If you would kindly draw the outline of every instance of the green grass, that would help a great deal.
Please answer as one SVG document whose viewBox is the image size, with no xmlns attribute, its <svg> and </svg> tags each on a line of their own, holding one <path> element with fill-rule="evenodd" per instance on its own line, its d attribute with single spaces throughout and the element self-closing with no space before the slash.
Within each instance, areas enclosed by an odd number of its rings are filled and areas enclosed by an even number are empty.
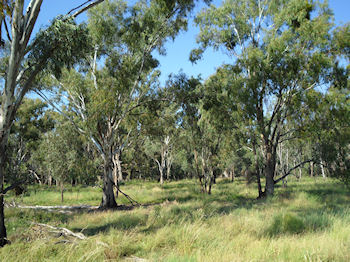
<svg viewBox="0 0 350 262">
<path fill-rule="evenodd" d="M 350 261 L 350 210 L 349 205 L 350 195 L 340 183 L 329 179 L 304 179 L 300 182 L 290 179 L 287 188 L 277 187 L 275 196 L 266 200 L 256 200 L 256 190 L 255 185 L 246 186 L 244 181 L 230 182 L 222 179 L 214 186 L 212 195 L 201 195 L 196 181 L 188 180 L 168 183 L 161 187 L 156 182 L 133 181 L 125 184 L 121 189 L 145 206 L 126 211 L 110 211 L 90 213 L 86 212 L 67 214 L 9 208 L 5 210 L 7 227 L 12 244 L 0 249 L 0 261 L 124 261 L 133 256 L 147 259 L 151 261 L 312 261 Z M 27 205 L 61 205 L 59 190 L 53 190 L 46 187 L 29 189 L 30 193 L 15 200 Z M 67 188 L 65 194 L 66 204 L 73 205 L 83 204 L 98 205 L 101 197 L 100 188 Z M 75 240 L 68 244 L 56 243 L 63 238 L 37 229 L 31 222 L 39 222 L 68 228 L 76 232 L 83 232 L 89 239 L 81 241 Z M 126 200 L 122 198 L 117 202 L 127 204 Z M 8 201 L 15 197 L 9 196 Z"/>
</svg>

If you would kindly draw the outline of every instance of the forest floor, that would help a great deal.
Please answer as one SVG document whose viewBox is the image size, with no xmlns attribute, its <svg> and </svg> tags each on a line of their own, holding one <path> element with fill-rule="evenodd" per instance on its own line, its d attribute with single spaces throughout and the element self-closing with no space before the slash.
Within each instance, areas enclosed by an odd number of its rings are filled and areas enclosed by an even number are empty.
<svg viewBox="0 0 350 262">
<path fill-rule="evenodd" d="M 12 244 L 0 249 L 0 261 L 173 261 L 339 261 L 350 261 L 350 193 L 342 184 L 334 180 L 318 178 L 303 178 L 300 182 L 291 177 L 286 188 L 278 187 L 274 197 L 264 200 L 256 200 L 257 190 L 254 184 L 247 186 L 243 180 L 238 179 L 233 183 L 228 180 L 218 180 L 210 196 L 201 194 L 196 180 L 187 180 L 165 183 L 162 188 L 157 182 L 133 181 L 127 182 L 122 186 L 122 190 L 143 205 L 128 210 L 96 211 L 81 210 L 69 212 L 58 210 L 25 209 L 16 207 L 5 207 L 6 222 L 9 238 Z M 101 189 L 89 187 L 70 187 L 64 192 L 65 203 L 61 203 L 59 189 L 35 186 L 30 188 L 27 193 L 19 197 L 8 195 L 6 199 L 7 204 L 14 202 L 23 206 L 46 205 L 67 205 L 71 206 L 86 205 L 95 206 L 99 204 L 101 197 Z M 83 239 L 72 236 L 65 236 L 54 228 L 66 228 L 79 235 L 83 234 Z M 121 196 L 117 204 L 129 205 L 128 200 Z M 40 224 L 52 225 L 53 228 L 44 227 Z"/>
</svg>

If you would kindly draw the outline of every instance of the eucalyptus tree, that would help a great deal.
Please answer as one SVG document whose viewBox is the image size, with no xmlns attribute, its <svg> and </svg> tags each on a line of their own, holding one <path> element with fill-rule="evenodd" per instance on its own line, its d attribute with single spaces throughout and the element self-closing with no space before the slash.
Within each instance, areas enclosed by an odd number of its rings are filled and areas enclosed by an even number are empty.
<svg viewBox="0 0 350 262">
<path fill-rule="evenodd" d="M 0 191 L 0 246 L 7 244 L 3 207 L 3 198 L 4 191 L 3 184 L 5 175 L 4 168 L 6 161 L 6 150 L 9 133 L 18 109 L 28 91 L 35 88 L 38 75 L 44 70 L 50 70 L 57 74 L 63 66 L 68 66 L 74 64 L 85 52 L 85 47 L 89 44 L 86 42 L 87 31 L 85 27 L 76 25 L 74 20 L 79 14 L 103 1 L 104 0 L 88 1 L 79 7 L 74 9 L 66 16 L 54 20 L 51 26 L 44 30 L 42 30 L 33 37 L 32 33 L 38 17 L 43 0 L 29 0 L 26 11 L 24 8 L 25 4 L 25 0 L 20 0 L 12 1 L 1 1 L 0 20 L 0 26 L 4 25 L 6 33 L 2 34 L 2 38 L 4 34 L 8 39 L 1 41 L 1 73 L 0 102 Z"/>
<path fill-rule="evenodd" d="M 62 87 L 72 109 L 79 118 L 79 122 L 75 122 L 76 127 L 91 140 L 100 154 L 104 162 L 103 193 L 101 204 L 101 208 L 112 208 L 117 206 L 113 190 L 114 183 L 112 178 L 115 159 L 129 143 L 130 136 L 137 126 L 128 130 L 126 136 L 120 137 L 122 126 L 126 127 L 125 123 L 133 114 L 135 110 L 150 102 L 149 94 L 157 81 L 159 73 L 156 69 L 158 62 L 153 56 L 155 51 L 165 54 L 164 43 L 169 39 L 174 39 L 179 32 L 186 28 L 188 15 L 194 5 L 193 1 L 183 0 L 174 0 L 170 1 L 158 0 L 156 1 L 139 1 L 129 7 L 125 1 L 106 1 L 89 13 L 88 26 L 94 47 L 91 57 L 85 60 L 86 66 L 81 68 L 82 72 L 76 71 L 68 71 L 55 83 Z"/>
<path fill-rule="evenodd" d="M 68 139 L 68 135 L 63 133 L 66 131 L 63 125 L 62 127 L 56 127 L 53 131 L 46 133 L 40 146 L 40 150 L 43 154 L 43 160 L 41 164 L 44 165 L 45 169 L 56 181 L 59 186 L 61 194 L 61 202 L 65 201 L 64 200 L 64 183 L 68 181 L 72 172 L 76 167 L 76 162 L 78 158 L 78 152 L 72 148 L 72 145 Z M 69 137 L 73 137 L 71 132 Z"/>
<path fill-rule="evenodd" d="M 350 101 L 350 38 L 350 22 L 335 29 L 332 36 L 332 51 L 335 61 L 330 76 L 331 85 L 325 94 L 322 94 L 322 99 L 318 99 L 318 103 L 315 106 L 318 110 L 316 114 L 309 118 L 310 124 L 308 132 L 317 143 L 313 148 L 313 153 L 319 161 L 320 165 L 326 168 L 331 176 L 340 179 L 349 187 L 350 183 Z M 309 99 L 315 99 L 313 96 Z"/>
<path fill-rule="evenodd" d="M 5 170 L 7 175 L 5 179 L 6 183 L 16 188 L 21 187 L 22 184 L 29 179 L 28 173 L 30 174 L 41 184 L 41 180 L 36 171 L 34 166 L 32 166 L 32 158 L 40 143 L 42 135 L 54 127 L 54 121 L 47 109 L 47 105 L 39 99 L 24 99 L 24 100 L 16 115 L 14 125 L 12 125 L 7 149 L 7 153 L 8 161 Z"/>
<path fill-rule="evenodd" d="M 34 154 L 34 158 L 41 163 L 35 163 L 40 166 L 38 172 L 43 177 L 46 175 L 51 177 L 56 181 L 56 185 L 59 186 L 61 193 L 61 201 L 63 201 L 64 184 L 69 182 L 73 185 L 79 181 L 82 184 L 87 184 L 91 181 L 96 181 L 96 173 L 98 173 L 98 167 L 94 161 L 90 159 L 86 151 L 87 149 L 87 142 L 72 126 L 68 121 L 60 116 L 58 116 L 55 122 L 55 127 L 54 129 L 43 134 L 38 148 Z"/>
<path fill-rule="evenodd" d="M 169 181 L 171 169 L 174 159 L 176 153 L 174 148 L 177 141 L 178 130 L 176 120 L 176 113 L 179 109 L 178 105 L 169 99 L 168 88 L 158 89 L 153 102 L 148 105 L 146 114 L 141 122 L 143 133 L 146 138 L 144 144 L 145 153 L 155 162 L 158 168 L 160 184 L 163 184 L 165 178 Z"/>
<path fill-rule="evenodd" d="M 265 190 L 261 195 L 273 195 L 275 184 L 282 178 L 275 179 L 276 169 L 276 151 L 279 144 L 283 139 L 291 139 L 294 135 L 294 130 L 283 131 L 287 118 L 297 114 L 300 108 L 309 106 L 303 100 L 305 94 L 327 82 L 325 76 L 332 62 L 330 50 L 330 36 L 332 12 L 328 8 L 327 3 L 299 0 L 284 0 L 279 1 L 259 0 L 255 1 L 245 0 L 225 0 L 220 7 L 213 6 L 204 10 L 197 16 L 196 21 L 200 28 L 198 38 L 199 48 L 192 51 L 191 56 L 192 60 L 200 59 L 205 49 L 210 46 L 224 50 L 232 59 L 232 79 L 230 84 L 236 95 L 236 99 L 231 101 L 245 114 L 245 119 L 251 119 L 252 131 L 258 134 L 257 142 L 263 152 L 264 174 L 266 179 Z M 289 169 L 283 176 L 290 174 Z"/>
<path fill-rule="evenodd" d="M 188 163 L 183 163 L 182 166 L 186 166 L 187 171 L 193 172 L 198 179 L 201 191 L 204 192 L 204 185 L 203 176 L 200 167 L 201 165 L 199 155 L 200 150 L 198 147 L 201 135 L 198 123 L 200 117 L 199 104 L 202 96 L 199 91 L 201 84 L 201 78 L 188 78 L 183 72 L 178 75 L 172 76 L 169 80 L 167 84 L 171 93 L 173 94 L 173 101 L 178 105 L 179 109 L 177 115 L 180 130 L 180 141 L 182 141 L 186 152 L 186 157 L 183 157 L 183 160 Z"/>
<path fill-rule="evenodd" d="M 218 170 L 217 168 L 219 160 L 218 157 L 219 149 L 224 135 L 214 123 L 215 121 L 210 112 L 206 109 L 209 98 L 205 84 L 203 85 L 199 78 L 189 78 L 183 73 L 173 77 L 168 81 L 169 88 L 173 93 L 174 102 L 178 105 L 177 118 L 180 139 L 185 141 L 185 146 L 192 157 L 186 158 L 198 178 L 202 192 L 210 194 L 212 185 L 215 179 L 215 175 Z"/>
</svg>

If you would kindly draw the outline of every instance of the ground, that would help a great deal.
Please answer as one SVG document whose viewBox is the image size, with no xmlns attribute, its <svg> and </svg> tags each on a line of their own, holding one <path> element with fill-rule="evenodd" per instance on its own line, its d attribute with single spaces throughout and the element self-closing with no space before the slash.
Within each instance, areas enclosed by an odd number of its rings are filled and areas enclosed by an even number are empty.
<svg viewBox="0 0 350 262">
<path fill-rule="evenodd" d="M 64 213 L 12 208 L 5 208 L 7 230 L 12 244 L 0 249 L 0 261 L 137 261 L 138 257 L 149 261 L 309 261 L 350 261 L 350 226 L 349 191 L 340 183 L 331 179 L 313 178 L 303 178 L 300 182 L 291 177 L 287 188 L 277 187 L 275 197 L 265 200 L 256 200 L 257 190 L 254 184 L 247 186 L 243 180 L 238 180 L 232 183 L 228 180 L 220 180 L 214 186 L 212 196 L 202 195 L 195 180 L 187 180 L 167 183 L 162 187 L 155 182 L 136 181 L 128 182 L 122 187 L 123 191 L 143 205 L 129 210 L 122 210 L 90 212 L 85 211 Z M 61 205 L 59 190 L 45 187 L 33 187 L 23 196 L 17 198 L 12 195 L 7 196 L 6 202 L 15 201 L 23 205 Z M 65 191 L 65 205 L 98 205 L 101 198 L 100 188 L 84 187 L 71 187 Z M 74 232 L 82 232 L 88 239 L 65 238 L 39 226 L 34 223 L 44 223 L 54 226 L 67 228 Z M 126 198 L 120 197 L 118 204 L 128 205 Z"/>
</svg>

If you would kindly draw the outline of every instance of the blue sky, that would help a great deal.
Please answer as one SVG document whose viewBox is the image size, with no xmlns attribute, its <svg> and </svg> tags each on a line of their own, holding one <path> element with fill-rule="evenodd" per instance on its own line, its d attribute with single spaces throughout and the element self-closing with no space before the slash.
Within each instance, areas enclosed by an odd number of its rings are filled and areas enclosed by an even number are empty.
<svg viewBox="0 0 350 262">
<path fill-rule="evenodd" d="M 203 59 L 196 64 L 193 64 L 188 60 L 190 51 L 197 46 L 195 40 L 198 30 L 199 29 L 194 26 L 192 21 L 190 21 L 188 30 L 187 32 L 183 32 L 176 38 L 174 42 L 170 41 L 166 44 L 167 54 L 166 56 L 158 56 L 160 63 L 160 69 L 162 73 L 161 78 L 161 82 L 165 81 L 170 73 L 178 73 L 181 69 L 188 75 L 196 76 L 201 74 L 203 79 L 214 73 L 216 69 L 222 64 L 231 60 L 228 57 L 220 51 L 216 52 L 212 50 L 207 50 L 204 55 Z M 86 1 L 84 0 L 62 0 L 58 1 L 52 0 L 44 0 L 43 2 L 42 9 L 37 22 L 36 28 L 47 25 L 52 18 L 59 14 L 65 14 L 73 8 Z M 343 24 L 350 21 L 350 0 L 329 0 L 329 6 L 333 9 L 335 17 L 335 23 L 338 25 Z M 199 4 L 194 11 L 197 12 L 206 5 L 203 4 Z M 214 4 L 218 5 L 223 1 L 219 0 L 213 0 Z M 82 15 L 78 20 L 79 21 L 86 19 L 86 15 Z"/>
</svg>

